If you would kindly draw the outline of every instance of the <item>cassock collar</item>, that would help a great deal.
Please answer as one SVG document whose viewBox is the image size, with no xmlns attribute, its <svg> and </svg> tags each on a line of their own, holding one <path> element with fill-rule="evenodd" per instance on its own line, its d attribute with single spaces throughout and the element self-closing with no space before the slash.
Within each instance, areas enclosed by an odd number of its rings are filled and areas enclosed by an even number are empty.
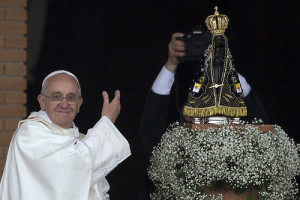
<svg viewBox="0 0 300 200">
<path fill-rule="evenodd" d="M 40 119 L 46 123 L 46 122 L 51 125 L 49 126 L 52 127 L 55 133 L 61 135 L 67 135 L 71 136 L 80 137 L 80 134 L 78 129 L 73 122 L 73 128 L 70 128 L 66 129 L 59 126 L 53 123 L 52 122 L 46 113 L 47 112 L 40 110 L 42 111 L 36 112 L 31 112 L 31 113 L 27 119 L 22 121 L 25 121 L 29 119 L 38 119 L 40 117 Z M 38 121 L 40 120 L 36 120 Z"/>
</svg>

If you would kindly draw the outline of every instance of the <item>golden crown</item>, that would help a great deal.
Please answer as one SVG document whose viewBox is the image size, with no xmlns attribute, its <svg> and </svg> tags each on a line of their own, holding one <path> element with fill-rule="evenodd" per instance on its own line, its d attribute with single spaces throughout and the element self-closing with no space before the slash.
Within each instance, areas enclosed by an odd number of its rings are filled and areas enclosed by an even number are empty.
<svg viewBox="0 0 300 200">
<path fill-rule="evenodd" d="M 229 18 L 225 15 L 221 14 L 219 14 L 217 5 L 216 7 L 215 5 L 215 10 L 214 15 L 211 15 L 206 18 L 205 22 L 208 29 L 209 30 L 210 30 L 213 35 L 219 35 L 224 34 L 225 30 L 228 26 L 229 22 Z"/>
</svg>

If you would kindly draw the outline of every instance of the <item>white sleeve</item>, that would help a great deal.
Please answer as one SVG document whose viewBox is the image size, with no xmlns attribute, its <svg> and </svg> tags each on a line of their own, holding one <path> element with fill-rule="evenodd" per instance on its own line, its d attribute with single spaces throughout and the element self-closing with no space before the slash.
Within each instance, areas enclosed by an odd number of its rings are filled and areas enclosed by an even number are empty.
<svg viewBox="0 0 300 200">
<path fill-rule="evenodd" d="M 248 84 L 246 80 L 242 75 L 238 73 L 238 77 L 240 81 L 244 96 L 245 97 L 250 93 L 251 89 L 250 85 Z"/>
<path fill-rule="evenodd" d="M 83 140 L 89 147 L 93 156 L 94 163 L 93 164 L 92 182 L 96 182 L 100 179 L 104 177 L 131 154 L 129 144 L 128 142 L 115 126 L 107 117 L 103 116 L 95 125 L 92 129 L 89 129 L 87 135 Z"/>
<path fill-rule="evenodd" d="M 152 86 L 152 91 L 158 94 L 162 95 L 166 95 L 170 94 L 171 88 L 174 82 L 174 73 L 171 72 L 164 67 L 166 66 L 163 66 L 160 72 L 156 78 Z"/>
</svg>

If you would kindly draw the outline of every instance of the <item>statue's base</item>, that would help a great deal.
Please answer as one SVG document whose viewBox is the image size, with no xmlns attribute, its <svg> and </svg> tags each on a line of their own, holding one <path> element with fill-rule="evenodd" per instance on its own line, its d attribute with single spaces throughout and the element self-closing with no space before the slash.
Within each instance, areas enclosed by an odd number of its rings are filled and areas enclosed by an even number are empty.
<svg viewBox="0 0 300 200">
<path fill-rule="evenodd" d="M 194 118 L 192 118 L 192 123 L 197 124 L 225 124 L 223 123 L 232 124 L 240 124 L 241 122 L 240 118 L 239 117 L 235 117 L 219 116 L 209 116 L 211 117 Z"/>
<path fill-rule="evenodd" d="M 222 200 L 244 200 L 248 199 L 257 200 L 258 198 L 258 191 L 254 188 L 247 188 L 243 193 L 238 195 L 236 194 L 235 193 L 233 189 L 228 190 L 223 188 L 217 189 L 212 189 L 208 187 L 204 187 L 205 192 L 208 194 L 219 196 L 217 195 L 222 194 Z M 248 198 L 251 196 L 252 194 L 252 198 Z"/>
<path fill-rule="evenodd" d="M 220 125 L 218 124 L 202 124 L 188 123 L 184 123 L 184 127 L 185 126 L 194 130 L 197 128 L 198 129 L 202 129 L 200 130 L 206 129 L 211 127 L 216 128 L 220 127 Z M 274 125 L 266 124 L 259 124 L 255 125 L 254 123 L 254 126 L 257 126 L 260 130 L 263 133 L 270 132 L 268 131 L 273 132 L 274 127 L 272 126 Z M 228 126 L 237 127 L 245 126 L 242 124 L 228 124 Z"/>
</svg>

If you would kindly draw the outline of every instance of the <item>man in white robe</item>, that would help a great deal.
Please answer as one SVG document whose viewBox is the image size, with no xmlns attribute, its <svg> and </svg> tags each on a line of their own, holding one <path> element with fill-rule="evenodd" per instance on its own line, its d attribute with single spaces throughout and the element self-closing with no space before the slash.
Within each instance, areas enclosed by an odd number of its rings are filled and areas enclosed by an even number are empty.
<svg viewBox="0 0 300 200">
<path fill-rule="evenodd" d="M 0 200 L 103 200 L 109 199 L 108 191 L 110 186 L 104 177 L 130 155 L 129 143 L 127 141 L 114 125 L 114 123 L 120 111 L 120 92 L 116 90 L 114 99 L 110 102 L 107 92 L 103 92 L 103 101 L 102 116 L 100 120 L 90 129 L 86 135 L 79 133 L 78 129 L 73 122 L 83 101 L 81 94 L 81 89 L 77 78 L 71 73 L 63 70 L 59 70 L 48 75 L 43 81 L 41 94 L 37 96 L 42 111 L 37 112 L 32 112 L 28 118 L 19 122 L 18 127 L 13 136 L 8 153 L 5 167 L 0 185 Z"/>
</svg>

